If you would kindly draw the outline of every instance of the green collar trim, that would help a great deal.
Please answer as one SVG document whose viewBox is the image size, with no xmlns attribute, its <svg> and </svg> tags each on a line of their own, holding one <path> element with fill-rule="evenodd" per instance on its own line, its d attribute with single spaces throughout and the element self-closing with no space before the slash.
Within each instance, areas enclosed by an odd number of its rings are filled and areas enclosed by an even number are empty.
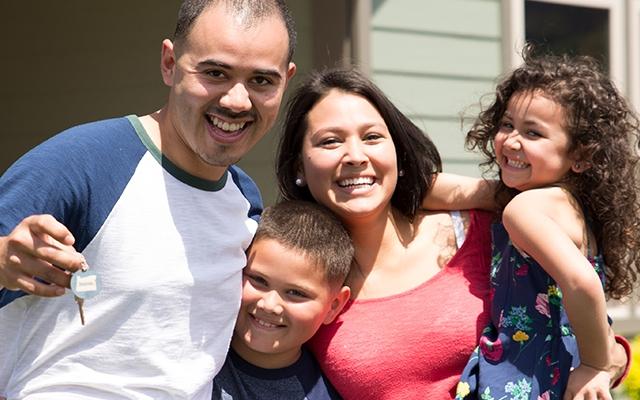
<svg viewBox="0 0 640 400">
<path fill-rule="evenodd" d="M 217 191 L 223 188 L 226 183 L 228 174 L 226 173 L 217 181 L 203 179 L 190 174 L 179 167 L 161 153 L 144 128 L 139 119 L 136 115 L 128 115 L 126 117 L 132 125 L 138 137 L 152 155 L 168 173 L 180 181 L 195 188 L 206 191 Z"/>
</svg>

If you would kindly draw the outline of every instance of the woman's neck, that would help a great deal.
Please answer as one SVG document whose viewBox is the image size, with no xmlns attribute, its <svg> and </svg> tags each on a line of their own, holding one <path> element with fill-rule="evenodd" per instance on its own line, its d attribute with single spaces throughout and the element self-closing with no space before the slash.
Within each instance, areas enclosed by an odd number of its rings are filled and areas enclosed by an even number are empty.
<svg viewBox="0 0 640 400">
<path fill-rule="evenodd" d="M 364 221 L 356 221 L 346 224 L 354 244 L 355 250 L 355 263 L 359 273 L 366 275 L 375 269 L 394 264 L 386 261 L 396 258 L 399 252 L 402 252 L 412 240 L 415 233 L 413 225 L 406 217 L 396 210 L 390 207 L 387 213 L 375 219 Z"/>
</svg>

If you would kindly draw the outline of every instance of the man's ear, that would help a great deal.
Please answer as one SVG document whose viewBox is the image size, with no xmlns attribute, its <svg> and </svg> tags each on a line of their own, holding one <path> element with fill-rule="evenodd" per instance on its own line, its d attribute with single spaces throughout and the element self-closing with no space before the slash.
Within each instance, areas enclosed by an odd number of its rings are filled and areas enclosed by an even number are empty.
<svg viewBox="0 0 640 400">
<path fill-rule="evenodd" d="M 295 63 L 291 62 L 290 62 L 288 66 L 287 72 L 286 74 L 287 80 L 287 84 L 295 74 L 297 70 L 297 67 Z"/>
<path fill-rule="evenodd" d="M 334 297 L 331 303 L 331 307 L 324 320 L 322 324 L 328 324 L 332 322 L 340 312 L 343 308 L 350 297 L 350 288 L 347 286 L 342 286 L 340 290 Z"/>
<path fill-rule="evenodd" d="M 164 83 L 168 86 L 173 86 L 174 81 L 174 77 L 176 62 L 176 58 L 174 48 L 174 44 L 170 39 L 166 39 L 162 41 L 161 56 L 161 72 Z"/>
</svg>

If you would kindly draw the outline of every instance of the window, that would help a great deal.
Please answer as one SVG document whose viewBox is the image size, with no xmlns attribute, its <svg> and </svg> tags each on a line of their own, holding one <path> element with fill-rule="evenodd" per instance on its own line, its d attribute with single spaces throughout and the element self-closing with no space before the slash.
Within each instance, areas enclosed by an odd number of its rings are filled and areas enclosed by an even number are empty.
<svg viewBox="0 0 640 400">
<path fill-rule="evenodd" d="M 609 64 L 609 10 L 605 8 L 597 8 L 559 4 L 536 1 L 525 1 L 525 39 L 540 48 L 555 54 L 589 55 L 599 60 L 607 71 Z"/>
<path fill-rule="evenodd" d="M 505 64 L 508 69 L 520 63 L 518 55 L 524 43 L 529 41 L 547 51 L 557 54 L 568 53 L 574 55 L 590 55 L 599 60 L 610 76 L 624 92 L 628 93 L 626 86 L 626 66 L 628 62 L 625 49 L 626 37 L 624 14 L 626 2 L 618 0 L 502 0 L 503 10 L 508 24 L 505 33 Z"/>
</svg>

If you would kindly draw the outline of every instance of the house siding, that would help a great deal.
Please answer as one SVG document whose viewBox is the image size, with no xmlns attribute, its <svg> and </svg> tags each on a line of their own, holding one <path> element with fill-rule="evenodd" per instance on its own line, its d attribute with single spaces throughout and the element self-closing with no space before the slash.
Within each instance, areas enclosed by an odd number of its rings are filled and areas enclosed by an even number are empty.
<svg viewBox="0 0 640 400">
<path fill-rule="evenodd" d="M 469 152 L 464 149 L 465 124 L 461 123 L 461 117 L 474 118 L 479 110 L 477 106 L 480 98 L 493 90 L 496 78 L 503 72 L 500 0 L 373 0 L 370 43 L 370 67 L 372 78 L 406 115 L 429 134 L 438 147 L 443 158 L 445 171 L 479 176 L 478 155 Z"/>
</svg>

